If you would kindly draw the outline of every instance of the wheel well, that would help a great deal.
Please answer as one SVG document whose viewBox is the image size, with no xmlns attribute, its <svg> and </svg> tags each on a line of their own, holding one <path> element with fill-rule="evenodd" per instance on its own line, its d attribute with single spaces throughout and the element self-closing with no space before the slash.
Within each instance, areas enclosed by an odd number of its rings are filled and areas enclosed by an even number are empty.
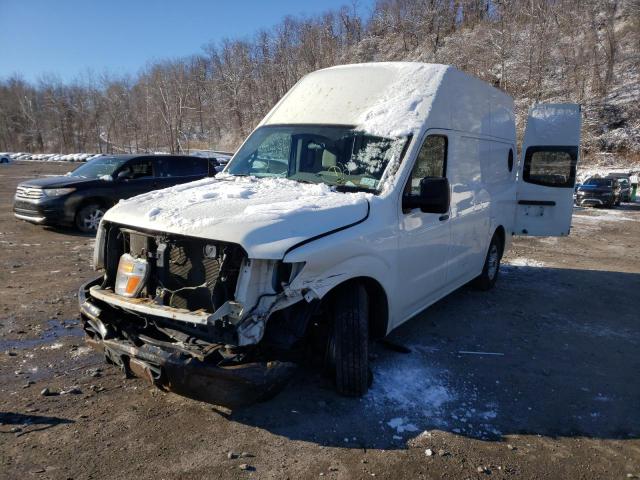
<svg viewBox="0 0 640 480">
<path fill-rule="evenodd" d="M 113 205 L 112 201 L 106 198 L 102 197 L 88 197 L 90 198 L 83 199 L 78 205 L 76 209 L 76 215 L 81 209 L 90 204 L 95 203 L 99 205 L 108 209 Z"/>
<path fill-rule="evenodd" d="M 346 288 L 355 283 L 361 283 L 365 288 L 368 298 L 370 316 L 369 317 L 369 334 L 372 339 L 377 339 L 382 338 L 386 335 L 388 326 L 388 301 L 386 293 L 381 284 L 376 280 L 370 277 L 357 277 L 348 280 L 334 287 L 323 299 L 330 301 L 335 294 L 339 289 Z"/>
</svg>

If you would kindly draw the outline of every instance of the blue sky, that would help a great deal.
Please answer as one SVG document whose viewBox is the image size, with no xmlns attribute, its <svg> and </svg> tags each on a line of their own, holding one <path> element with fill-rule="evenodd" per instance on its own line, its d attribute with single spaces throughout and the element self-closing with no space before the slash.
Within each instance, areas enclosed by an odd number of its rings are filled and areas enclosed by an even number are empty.
<svg viewBox="0 0 640 480">
<path fill-rule="evenodd" d="M 344 5 L 351 5 L 351 0 L 231 0 L 221 1 L 189 0 L 128 0 L 0 0 L 0 80 L 16 73 L 33 83 L 43 75 L 54 75 L 65 81 L 71 81 L 90 70 L 94 73 L 134 74 L 149 61 L 199 53 L 204 44 L 226 38 L 250 38 L 257 30 L 275 25 L 286 15 L 303 16 L 315 14 Z M 356 3 L 361 14 L 369 15 L 373 0 L 360 0 Z"/>
</svg>

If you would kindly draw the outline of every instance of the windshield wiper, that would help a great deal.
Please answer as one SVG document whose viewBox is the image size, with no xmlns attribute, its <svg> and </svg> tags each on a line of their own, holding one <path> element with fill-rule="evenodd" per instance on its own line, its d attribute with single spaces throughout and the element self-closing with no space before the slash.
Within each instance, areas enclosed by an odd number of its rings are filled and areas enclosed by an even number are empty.
<svg viewBox="0 0 640 480">
<path fill-rule="evenodd" d="M 311 184 L 315 185 L 318 183 L 309 180 L 303 179 L 298 179 L 289 177 L 288 179 L 290 180 L 294 180 L 294 181 L 306 184 Z"/>
<path fill-rule="evenodd" d="M 224 176 L 216 176 L 212 178 L 216 178 L 215 179 L 220 181 L 227 180 L 231 180 L 231 177 L 248 177 L 252 175 L 246 174 L 228 174 Z"/>
<path fill-rule="evenodd" d="M 375 189 L 353 185 L 347 185 L 344 184 L 340 185 L 331 185 L 336 191 L 345 192 L 364 192 L 377 194 L 379 192 Z"/>
</svg>

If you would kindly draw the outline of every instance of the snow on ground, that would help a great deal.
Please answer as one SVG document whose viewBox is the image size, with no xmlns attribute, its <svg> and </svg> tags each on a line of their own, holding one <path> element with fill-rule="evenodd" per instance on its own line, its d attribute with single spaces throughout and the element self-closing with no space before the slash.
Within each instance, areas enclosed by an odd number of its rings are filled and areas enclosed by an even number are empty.
<svg viewBox="0 0 640 480">
<path fill-rule="evenodd" d="M 515 267 L 544 267 L 544 263 L 536 260 L 523 257 L 517 257 L 517 258 L 505 260 L 504 265 Z"/>
<path fill-rule="evenodd" d="M 427 414 L 436 412 L 445 403 L 455 398 L 449 391 L 438 376 L 438 372 L 427 367 L 425 363 L 426 358 L 419 354 L 420 346 L 414 346 L 410 347 L 414 353 L 400 356 L 393 361 L 387 362 L 377 368 L 374 374 L 376 381 L 368 397 L 370 403 L 377 406 L 392 404 L 406 410 L 417 409 Z M 402 371 L 402 375 L 397 374 Z"/>
<path fill-rule="evenodd" d="M 574 224 L 598 222 L 607 222 L 630 221 L 635 220 L 629 216 L 625 210 L 611 209 L 601 209 L 576 207 L 573 214 L 572 221 Z"/>
<path fill-rule="evenodd" d="M 408 348 L 413 351 L 409 354 L 393 356 L 373 365 L 374 384 L 364 399 L 368 407 L 376 412 L 382 419 L 384 429 L 391 429 L 395 434 L 410 433 L 416 432 L 424 428 L 423 423 L 444 425 L 446 421 L 443 408 L 448 403 L 454 400 L 456 396 L 447 386 L 444 379 L 446 373 L 429 366 L 429 358 L 424 347 L 415 345 Z"/>
<path fill-rule="evenodd" d="M 494 425 L 499 413 L 496 404 L 484 402 L 477 391 L 477 387 L 459 379 L 452 383 L 446 370 L 439 367 L 433 356 L 440 349 L 417 345 L 407 345 L 412 352 L 407 354 L 392 354 L 373 364 L 374 381 L 371 388 L 363 400 L 368 410 L 378 417 L 382 434 L 399 441 L 415 436 L 416 432 L 432 429 L 446 429 L 480 438 L 487 438 L 502 434 Z"/>
</svg>

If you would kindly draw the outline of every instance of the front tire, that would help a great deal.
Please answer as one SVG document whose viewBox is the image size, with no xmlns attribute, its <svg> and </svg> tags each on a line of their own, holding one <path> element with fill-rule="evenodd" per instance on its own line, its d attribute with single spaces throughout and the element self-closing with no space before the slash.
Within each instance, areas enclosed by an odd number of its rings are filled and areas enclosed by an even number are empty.
<svg viewBox="0 0 640 480">
<path fill-rule="evenodd" d="M 83 233 L 95 233 L 97 230 L 100 222 L 106 210 L 103 206 L 93 203 L 84 206 L 78 210 L 75 220 L 76 227 Z"/>
<path fill-rule="evenodd" d="M 335 376 L 336 390 L 344 396 L 357 397 L 364 395 L 367 391 L 369 386 L 369 375 L 368 356 L 369 338 L 368 325 L 369 321 L 368 298 L 365 288 L 360 284 L 350 284 L 341 289 L 337 294 L 333 303 L 333 326 L 329 345 L 335 365 Z"/>
<path fill-rule="evenodd" d="M 473 285 L 480 290 L 487 291 L 494 287 L 498 277 L 500 265 L 504 247 L 501 240 L 497 234 L 494 235 L 489 246 L 482 272 L 479 276 L 474 279 Z"/>
</svg>

